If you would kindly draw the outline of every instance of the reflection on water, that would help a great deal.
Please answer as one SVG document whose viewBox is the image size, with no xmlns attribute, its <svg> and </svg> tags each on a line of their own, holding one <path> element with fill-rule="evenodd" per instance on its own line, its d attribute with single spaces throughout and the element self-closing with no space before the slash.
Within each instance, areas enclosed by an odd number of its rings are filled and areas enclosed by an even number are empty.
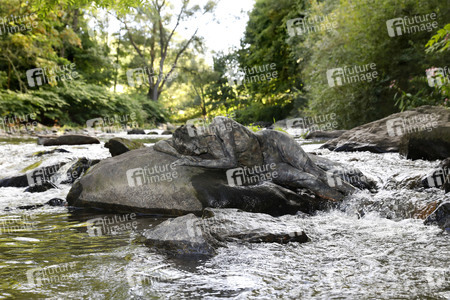
<svg viewBox="0 0 450 300">
<path fill-rule="evenodd" d="M 402 159 L 397 154 L 337 153 L 322 151 L 324 156 L 358 168 L 377 181 L 380 191 L 376 196 L 363 191 L 346 200 L 340 210 L 318 214 L 312 217 L 290 216 L 280 217 L 286 223 L 295 224 L 311 238 L 311 242 L 303 244 L 228 244 L 227 248 L 220 249 L 217 256 L 206 260 L 186 259 L 170 259 L 142 245 L 139 233 L 144 229 L 159 223 L 162 219 L 150 216 L 123 217 L 119 223 L 136 222 L 130 232 L 126 226 L 119 226 L 112 230 L 103 230 L 93 220 L 114 220 L 114 215 L 105 215 L 99 212 L 70 211 L 61 207 L 45 207 L 30 211 L 13 210 L 4 212 L 4 208 L 45 202 L 53 197 L 64 197 L 69 188 L 34 194 L 23 193 L 23 189 L 11 188 L 0 189 L 0 299 L 59 299 L 221 299 L 225 298 L 244 299 L 393 299 L 450 299 L 449 268 L 450 246 L 448 234 L 433 226 L 424 226 L 421 220 L 411 218 L 416 207 L 438 200 L 450 200 L 439 190 L 424 191 L 404 189 L 392 184 L 393 180 L 401 181 L 403 177 L 425 172 L 433 167 L 436 163 L 417 161 L 413 162 Z M 105 150 L 95 145 L 72 151 L 100 157 L 105 156 Z M 0 169 L 4 173 L 22 167 L 13 165 L 3 144 L 0 149 L 7 156 Z M 37 151 L 8 144 L 15 156 Z M 311 145 L 304 148 L 311 150 L 318 146 Z"/>
</svg>

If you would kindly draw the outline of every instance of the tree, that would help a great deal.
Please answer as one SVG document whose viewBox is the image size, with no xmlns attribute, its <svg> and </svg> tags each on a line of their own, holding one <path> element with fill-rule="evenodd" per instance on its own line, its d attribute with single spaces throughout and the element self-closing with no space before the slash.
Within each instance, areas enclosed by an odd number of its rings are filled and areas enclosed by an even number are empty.
<svg viewBox="0 0 450 300">
<path fill-rule="evenodd" d="M 206 5 L 201 9 L 198 5 L 190 6 L 190 0 L 182 0 L 178 13 L 173 16 L 173 11 L 167 1 L 163 0 L 152 0 L 149 5 L 144 5 L 135 10 L 135 14 L 117 18 L 123 23 L 126 34 L 124 38 L 128 41 L 139 58 L 134 61 L 135 65 L 142 67 L 147 78 L 148 90 L 147 95 L 150 100 L 157 101 L 167 82 L 173 74 L 180 59 L 189 47 L 195 46 L 199 46 L 201 40 L 196 36 L 198 28 L 187 41 L 175 42 L 176 31 L 180 26 L 182 21 L 186 19 L 194 16 L 200 12 L 204 14 L 211 12 L 215 6 L 215 1 L 208 1 Z M 169 29 L 170 23 L 174 23 L 173 27 Z"/>
</svg>

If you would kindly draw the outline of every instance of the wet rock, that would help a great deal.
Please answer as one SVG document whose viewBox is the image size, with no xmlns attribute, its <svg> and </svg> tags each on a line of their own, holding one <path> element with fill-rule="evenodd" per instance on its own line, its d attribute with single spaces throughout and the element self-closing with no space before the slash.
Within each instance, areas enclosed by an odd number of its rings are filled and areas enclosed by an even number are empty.
<svg viewBox="0 0 450 300">
<path fill-rule="evenodd" d="M 345 130 L 332 130 L 328 131 L 314 131 L 307 134 L 306 139 L 334 139 L 339 137 L 347 131 Z"/>
<path fill-rule="evenodd" d="M 105 147 L 109 149 L 110 152 L 113 157 L 124 153 L 129 151 L 138 149 L 143 148 L 145 147 L 143 143 L 135 141 L 133 141 L 123 138 L 111 138 L 106 144 L 105 142 Z"/>
<path fill-rule="evenodd" d="M 57 148 L 49 151 L 40 151 L 36 153 L 35 152 L 32 156 L 36 157 L 40 157 L 44 155 L 52 154 L 57 153 L 69 153 L 71 152 L 64 149 Z"/>
<path fill-rule="evenodd" d="M 171 130 L 166 130 L 162 132 L 161 135 L 172 135 L 173 133 L 173 131 Z"/>
<path fill-rule="evenodd" d="M 336 151 L 368 151 L 376 153 L 395 152 L 399 151 L 400 144 L 402 137 L 410 132 L 423 132 L 425 135 L 436 130 L 438 132 L 444 131 L 450 127 L 450 111 L 442 107 L 432 106 L 424 106 L 399 113 L 393 114 L 387 117 L 349 130 L 336 139 L 331 140 L 321 147 Z"/>
<path fill-rule="evenodd" d="M 424 223 L 426 225 L 436 225 L 450 233 L 450 202 L 447 202 L 442 204 L 429 216 L 428 216 Z"/>
<path fill-rule="evenodd" d="M 356 189 L 345 180 L 338 179 L 334 173 L 330 175 L 314 163 L 297 143 L 288 135 L 278 131 L 264 130 L 255 134 L 240 124 L 228 118 L 218 117 L 213 120 L 207 134 L 195 135 L 196 128 L 180 127 L 174 134 L 173 138 L 158 142 L 152 147 L 132 151 L 104 160 L 94 167 L 73 186 L 67 197 L 71 206 L 99 207 L 114 210 L 126 210 L 173 215 L 181 215 L 189 213 L 200 213 L 205 207 L 224 208 L 239 208 L 246 211 L 268 213 L 274 215 L 295 213 L 299 210 L 308 213 L 327 207 L 327 202 L 337 202 Z M 247 170 L 254 168 L 252 173 L 244 172 L 244 166 Z M 328 176 L 332 177 L 333 184 L 331 187 Z M 266 166 L 263 171 L 260 166 Z M 344 173 L 343 178 L 348 174 Z"/>
<path fill-rule="evenodd" d="M 135 129 L 130 130 L 126 133 L 129 135 L 145 134 L 145 131 L 143 129 L 139 129 L 135 128 Z"/>
<path fill-rule="evenodd" d="M 52 176 L 56 174 L 56 172 L 66 163 L 62 162 L 58 164 L 43 167 L 39 167 L 27 172 L 26 174 L 5 178 L 0 180 L 0 187 L 26 187 L 35 185 L 37 183 L 48 181 L 50 180 Z"/>
<path fill-rule="evenodd" d="M 215 255 L 217 247 L 226 246 L 226 242 L 269 243 L 278 243 L 285 244 L 291 242 L 298 242 L 303 243 L 309 240 L 306 234 L 299 228 L 287 225 L 284 221 L 265 214 L 243 212 L 236 209 L 212 209 L 208 208 L 204 210 L 203 217 L 199 218 L 192 214 L 168 220 L 151 229 L 144 232 L 147 246 L 156 247 L 171 255 Z"/>
<path fill-rule="evenodd" d="M 450 157 L 450 122 L 449 126 L 436 128 L 429 132 L 427 131 L 422 131 L 406 134 L 402 138 L 400 144 L 399 153 L 409 159 L 415 160 L 419 159 L 430 160 L 441 160 Z"/>
<path fill-rule="evenodd" d="M 450 192 L 450 157 L 441 162 L 438 168 L 432 171 L 424 177 L 422 178 L 421 183 L 423 187 L 428 188 L 440 188 L 444 189 L 446 193 Z"/>
<path fill-rule="evenodd" d="M 94 167 L 78 181 L 74 184 L 67 197 L 69 205 L 77 207 L 93 207 L 102 208 L 114 211 L 157 213 L 169 215 L 181 215 L 189 213 L 201 214 L 204 207 L 232 207 L 254 212 L 263 212 L 275 215 L 291 213 L 295 214 L 298 210 L 310 213 L 317 209 L 323 209 L 327 206 L 323 201 L 304 195 L 299 195 L 292 191 L 278 185 L 268 182 L 252 186 L 230 186 L 227 179 L 226 170 L 221 170 L 172 165 L 178 158 L 154 150 L 152 147 L 127 152 L 121 155 L 103 160 Z M 144 182 L 144 167 L 148 167 L 146 172 L 154 172 L 151 166 L 156 166 L 159 171 Z"/>
<path fill-rule="evenodd" d="M 55 207 L 66 206 L 67 202 L 65 200 L 58 198 L 52 198 L 52 199 L 43 204 L 29 205 L 25 206 L 21 206 L 17 207 L 18 209 L 31 210 L 43 207 L 46 205 Z"/>
<path fill-rule="evenodd" d="M 45 136 L 47 137 L 39 137 L 38 140 L 38 145 L 48 146 L 71 145 L 97 144 L 100 144 L 100 142 L 97 138 L 85 135 L 62 135 L 64 136 L 51 137 Z"/>
<path fill-rule="evenodd" d="M 159 133 L 155 131 L 151 131 L 146 135 L 159 135 Z"/>
<path fill-rule="evenodd" d="M 61 184 L 72 184 L 79 178 L 83 176 L 91 166 L 93 166 L 100 162 L 100 160 L 99 159 L 91 160 L 84 157 L 82 158 L 81 158 L 70 167 L 67 172 L 67 179 L 61 182 Z"/>
<path fill-rule="evenodd" d="M 0 179 L 0 187 L 28 187 L 29 185 L 28 180 L 26 174 L 22 174 L 24 175 L 20 175 L 2 179 Z"/>
<path fill-rule="evenodd" d="M 35 193 L 45 192 L 46 191 L 51 189 L 58 188 L 56 185 L 51 182 L 47 181 L 40 184 L 31 186 L 27 188 L 24 192 Z"/>
</svg>

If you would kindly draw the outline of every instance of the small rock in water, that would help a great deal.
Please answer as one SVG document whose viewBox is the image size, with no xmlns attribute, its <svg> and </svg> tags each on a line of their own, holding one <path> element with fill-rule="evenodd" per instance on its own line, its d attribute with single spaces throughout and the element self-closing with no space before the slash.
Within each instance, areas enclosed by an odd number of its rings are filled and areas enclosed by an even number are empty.
<svg viewBox="0 0 450 300">
<path fill-rule="evenodd" d="M 109 151 L 113 157 L 124 153 L 129 151 L 138 149 L 143 148 L 145 148 L 144 144 L 140 142 L 134 141 L 129 140 L 124 138 L 111 138 L 106 144 L 105 142 L 105 147 L 109 149 Z"/>
<path fill-rule="evenodd" d="M 58 188 L 56 185 L 51 182 L 47 181 L 45 181 L 45 182 L 28 187 L 24 192 L 35 193 L 45 192 L 46 191 L 54 188 Z"/>
<path fill-rule="evenodd" d="M 130 130 L 126 133 L 129 135 L 138 134 L 145 134 L 145 131 L 142 129 L 135 129 L 137 128 Z"/>
</svg>

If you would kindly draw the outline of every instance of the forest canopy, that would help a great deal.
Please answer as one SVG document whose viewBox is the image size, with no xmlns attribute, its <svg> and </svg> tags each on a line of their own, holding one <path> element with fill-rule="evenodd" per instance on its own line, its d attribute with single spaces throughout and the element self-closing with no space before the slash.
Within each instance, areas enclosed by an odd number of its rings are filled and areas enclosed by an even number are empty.
<svg viewBox="0 0 450 300">
<path fill-rule="evenodd" d="M 36 114 L 38 122 L 50 126 L 84 126 L 87 120 L 98 117 L 134 114 L 140 126 L 155 125 L 160 122 L 184 122 L 188 119 L 232 114 L 238 121 L 248 124 L 260 121 L 272 122 L 290 117 L 336 114 L 340 128 L 349 128 L 381 118 L 392 113 L 423 105 L 449 106 L 449 52 L 450 14 L 448 4 L 441 0 L 360 0 L 309 1 L 305 0 L 256 0 L 239 46 L 227 52 L 213 53 L 212 65 L 206 58 L 208 52 L 204 40 L 194 28 L 188 37 L 179 32 L 186 22 L 216 12 L 217 1 L 160 0 L 142 1 L 131 0 L 123 1 L 102 0 L 92 1 L 34 1 L 0 0 L 0 114 L 2 118 L 14 115 Z M 110 26 L 113 21 L 121 26 Z"/>
</svg>

